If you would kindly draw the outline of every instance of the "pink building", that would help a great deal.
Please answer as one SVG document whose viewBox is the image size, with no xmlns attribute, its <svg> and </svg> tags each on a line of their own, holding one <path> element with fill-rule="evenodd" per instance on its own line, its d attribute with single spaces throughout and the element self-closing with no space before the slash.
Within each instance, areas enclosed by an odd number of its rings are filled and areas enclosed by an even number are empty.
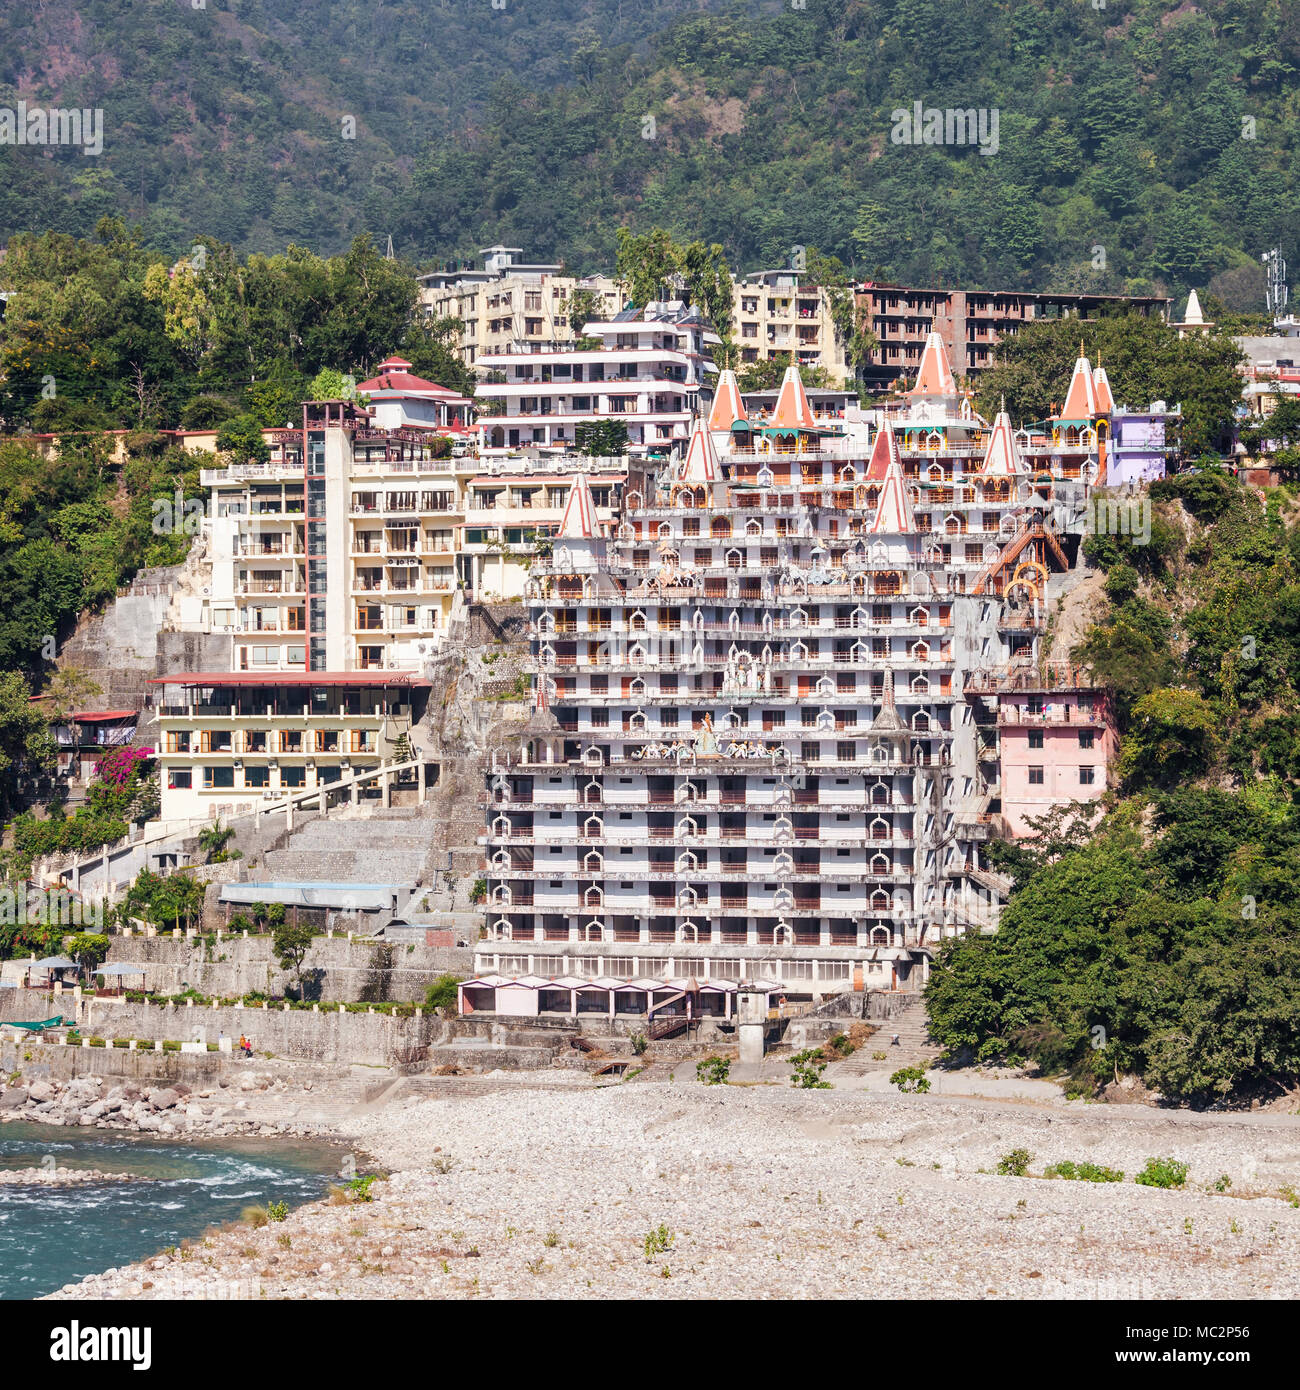
<svg viewBox="0 0 1300 1390">
<path fill-rule="evenodd" d="M 1040 676 L 1015 675 L 998 692 L 998 744 L 1001 768 L 1002 814 L 1012 834 L 1018 837 L 1033 833 L 1027 819 L 1045 814 L 1056 806 L 1099 798 L 1108 784 L 1108 770 L 1119 748 L 1108 694 L 1089 683 L 1084 672 L 1062 665 L 1052 665 Z"/>
</svg>

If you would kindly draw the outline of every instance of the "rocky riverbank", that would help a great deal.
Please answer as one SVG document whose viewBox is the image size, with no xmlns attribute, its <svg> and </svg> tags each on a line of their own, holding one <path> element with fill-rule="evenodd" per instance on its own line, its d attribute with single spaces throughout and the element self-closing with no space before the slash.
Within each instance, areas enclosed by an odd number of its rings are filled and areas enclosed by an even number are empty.
<svg viewBox="0 0 1300 1390">
<path fill-rule="evenodd" d="M 277 1103 L 292 1095 L 300 1104 L 310 1101 L 315 1082 L 307 1075 L 292 1086 L 284 1077 L 256 1071 L 197 1089 L 181 1081 L 155 1086 L 120 1083 L 90 1075 L 67 1080 L 41 1079 L 28 1084 L 0 1085 L 0 1121 L 30 1120 L 54 1126 L 77 1125 L 173 1137 L 179 1135 L 328 1135 L 331 1129 L 329 1121 L 312 1119 L 296 1124 Z"/>
<path fill-rule="evenodd" d="M 770 1085 L 705 1087 L 692 1080 L 636 1080 L 606 1087 L 578 1075 L 412 1079 L 334 1113 L 331 1133 L 369 1154 L 385 1176 L 358 1195 L 341 1185 L 330 1198 L 289 1213 L 287 1219 L 214 1232 L 187 1248 L 68 1287 L 54 1297 L 509 1298 L 919 1297 L 1002 1298 L 1279 1298 L 1300 1294 L 1300 1116 L 1200 1115 L 1144 1107 L 792 1089 Z M 1185 1185 L 1173 1191 L 1134 1183 L 1134 1175 L 1153 1157 L 1187 1163 Z M 1123 1170 L 1124 1181 L 1103 1183 L 1047 1178 L 1044 1169 L 1067 1160 Z M 999 1175 L 998 1164 L 1017 1148 L 1028 1152 L 1027 1176 Z"/>
<path fill-rule="evenodd" d="M 33 1186 L 56 1187 L 137 1181 L 136 1175 L 122 1172 L 103 1172 L 93 1169 L 28 1167 L 22 1169 L 0 1170 L 0 1186 Z"/>
</svg>

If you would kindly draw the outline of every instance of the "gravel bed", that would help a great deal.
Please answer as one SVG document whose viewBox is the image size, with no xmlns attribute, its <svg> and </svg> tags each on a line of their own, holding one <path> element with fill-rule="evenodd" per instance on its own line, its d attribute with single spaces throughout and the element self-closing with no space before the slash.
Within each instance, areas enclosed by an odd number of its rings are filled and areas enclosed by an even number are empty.
<svg viewBox="0 0 1300 1390">
<path fill-rule="evenodd" d="M 1300 1183 L 1300 1117 L 1273 1114 L 1203 1115 L 1137 1106 L 1013 1103 L 971 1098 L 641 1082 L 612 1085 L 457 1084 L 450 1078 L 431 1095 L 411 1095 L 341 1115 L 333 1130 L 390 1172 L 365 1203 L 336 1198 L 297 1210 L 281 1223 L 224 1230 L 182 1252 L 95 1277 L 52 1297 L 532 1298 L 897 1297 L 945 1298 L 1293 1298 L 1300 1292 L 1300 1211 L 1281 1190 Z M 1030 1174 L 1067 1158 L 1124 1170 L 1125 1181 L 1105 1184 L 996 1175 L 997 1160 L 1016 1147 L 1031 1151 Z M 1148 1158 L 1168 1156 L 1190 1165 L 1185 1189 L 1164 1191 L 1131 1181 Z"/>
</svg>

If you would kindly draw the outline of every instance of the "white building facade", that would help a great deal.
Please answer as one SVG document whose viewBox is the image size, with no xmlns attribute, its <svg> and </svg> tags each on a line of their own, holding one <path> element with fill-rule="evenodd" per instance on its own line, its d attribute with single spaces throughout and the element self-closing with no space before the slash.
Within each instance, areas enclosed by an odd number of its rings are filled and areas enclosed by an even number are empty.
<svg viewBox="0 0 1300 1390">
<path fill-rule="evenodd" d="M 987 866 L 982 851 L 997 818 L 997 710 L 976 687 L 979 673 L 1035 660 L 1043 628 L 1047 571 L 1068 563 L 1056 535 L 1063 513 L 1033 477 L 1004 414 L 990 428 L 959 395 L 936 337 L 906 409 L 878 433 L 869 454 L 815 418 L 793 369 L 763 423 L 749 423 L 729 372 L 720 383 L 712 430 L 698 421 L 685 460 L 663 467 L 645 496 L 629 490 L 618 527 L 602 529 L 579 478 L 551 558 L 535 567 L 528 590 L 537 667 L 537 711 L 517 744 L 496 749 L 487 787 L 487 935 L 475 961 L 480 972 L 544 978 L 780 980 L 792 995 L 921 987 L 933 952 L 946 935 L 995 927 L 1006 883 Z"/>
</svg>

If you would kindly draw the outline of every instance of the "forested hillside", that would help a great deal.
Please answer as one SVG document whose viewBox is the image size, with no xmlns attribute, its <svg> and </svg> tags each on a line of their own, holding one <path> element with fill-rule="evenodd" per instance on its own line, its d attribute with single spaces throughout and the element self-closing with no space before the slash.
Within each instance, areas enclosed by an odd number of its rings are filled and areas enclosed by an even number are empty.
<svg viewBox="0 0 1300 1390">
<path fill-rule="evenodd" d="M 1212 282 L 1230 308 L 1260 308 L 1259 252 L 1277 240 L 1295 250 L 1297 113 L 1289 98 L 1300 62 L 1299 0 L 1206 0 L 1173 8 L 1154 0 L 1111 0 L 1107 5 L 917 0 L 806 0 L 806 7 L 736 6 L 719 15 L 697 3 L 584 0 L 372 4 L 209 3 L 198 12 L 176 0 L 120 6 L 92 2 L 36 27 L 18 10 L 0 17 L 0 101 L 19 96 L 104 106 L 104 156 L 0 149 L 0 235 L 49 227 L 85 233 L 106 210 L 142 220 L 148 244 L 176 253 L 199 231 L 243 249 L 279 250 L 290 241 L 336 252 L 359 230 L 394 236 L 399 253 L 412 259 L 464 256 L 498 238 L 585 269 L 612 264 L 619 223 L 722 243 L 736 268 L 784 262 L 792 244 L 812 245 L 858 268 L 922 282 L 1173 291 Z M 998 111 L 998 150 L 892 143 L 891 111 L 922 104 Z M 357 118 L 356 140 L 339 135 L 345 114 Z"/>
<path fill-rule="evenodd" d="M 1275 1095 L 1300 1081 L 1300 811 L 1300 522 L 1293 488 L 1271 490 L 1265 500 L 1224 472 L 1208 470 L 1156 483 L 1150 545 L 1099 535 L 1084 544 L 1106 573 L 1106 607 L 1075 654 L 1116 692 L 1123 739 L 1117 786 L 1095 831 L 1068 810 L 1046 819 L 1037 838 L 993 848 L 1017 883 L 997 936 L 964 938 L 940 949 L 928 995 L 933 1030 L 955 1052 L 1036 1058 L 1050 1070 L 1070 1070 L 1083 1094 L 1127 1071 L 1169 1096 L 1206 1101 L 1237 1095 Z"/>
<path fill-rule="evenodd" d="M 248 250 L 281 250 L 292 240 L 322 252 L 340 251 L 361 228 L 384 234 L 416 156 L 470 123 L 503 73 L 519 74 L 538 92 L 566 79 L 602 44 L 632 44 L 715 0 L 411 0 L 112 0 L 82 0 L 73 6 L 41 8 L 0 7 L 0 105 L 43 104 L 104 109 L 104 155 L 0 147 L 0 242 L 16 231 L 56 230 L 86 235 L 102 215 L 117 213 L 144 224 L 151 245 L 172 254 L 200 231 Z M 345 117 L 355 119 L 355 139 L 343 138 Z"/>
</svg>

